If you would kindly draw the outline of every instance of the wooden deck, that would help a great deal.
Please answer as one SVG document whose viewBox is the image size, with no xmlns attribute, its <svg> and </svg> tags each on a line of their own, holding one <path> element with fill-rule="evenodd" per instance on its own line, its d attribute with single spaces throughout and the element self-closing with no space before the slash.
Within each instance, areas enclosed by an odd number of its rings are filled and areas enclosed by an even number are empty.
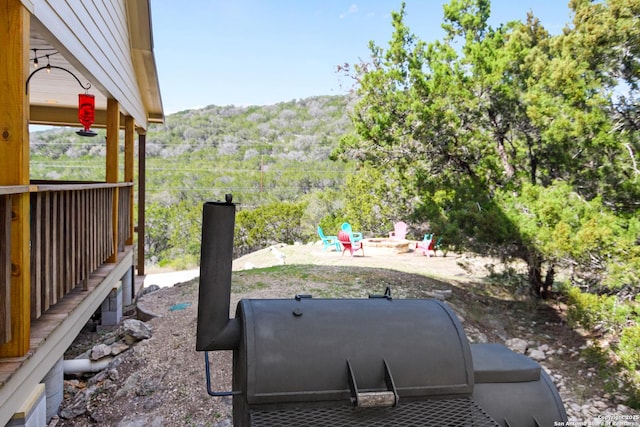
<svg viewBox="0 0 640 427">
<path fill-rule="evenodd" d="M 64 354 L 66 350 L 72 343 L 82 328 L 101 305 L 112 289 L 133 265 L 134 254 L 135 250 L 134 246 L 125 246 L 123 251 L 119 252 L 116 263 L 103 264 L 90 275 L 87 285 L 88 289 L 84 291 L 81 283 L 37 319 L 32 322 L 29 352 L 24 357 L 0 358 L 0 425 L 4 425 L 33 389 Z M 140 288 L 143 279 L 136 278 L 136 293 Z"/>
</svg>

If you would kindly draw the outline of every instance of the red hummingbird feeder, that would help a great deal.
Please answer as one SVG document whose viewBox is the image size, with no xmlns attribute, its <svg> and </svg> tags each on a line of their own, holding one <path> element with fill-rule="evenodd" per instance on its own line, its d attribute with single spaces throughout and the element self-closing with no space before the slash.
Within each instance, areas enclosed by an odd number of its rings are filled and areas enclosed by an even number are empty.
<svg viewBox="0 0 640 427">
<path fill-rule="evenodd" d="M 76 133 L 81 136 L 85 136 L 90 137 L 95 136 L 98 134 L 90 129 L 95 120 L 95 99 L 94 95 L 88 94 L 79 94 L 79 103 L 78 116 L 79 120 L 83 126 L 83 130 L 77 131 Z"/>
<path fill-rule="evenodd" d="M 92 137 L 98 134 L 90 129 L 95 120 L 95 96 L 85 92 L 84 94 L 79 94 L 79 99 L 78 116 L 79 120 L 83 126 L 82 130 L 76 132 L 78 135 L 83 136 Z M 64 71 L 70 74 L 86 92 L 91 86 L 91 82 L 84 85 L 82 83 L 77 76 L 67 69 L 62 67 L 50 64 L 49 59 L 49 54 L 45 55 L 47 59 L 47 66 L 38 68 L 38 64 L 37 49 L 33 49 L 34 53 L 34 64 L 36 68 L 27 78 L 25 86 L 25 94 L 28 95 L 29 83 L 32 77 L 39 71 L 46 70 L 49 72 L 53 69 Z"/>
</svg>

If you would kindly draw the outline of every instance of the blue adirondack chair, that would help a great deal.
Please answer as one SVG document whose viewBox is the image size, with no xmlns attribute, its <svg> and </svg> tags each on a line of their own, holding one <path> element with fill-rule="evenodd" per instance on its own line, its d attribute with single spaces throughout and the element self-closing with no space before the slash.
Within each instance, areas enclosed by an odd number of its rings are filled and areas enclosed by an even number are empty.
<svg viewBox="0 0 640 427">
<path fill-rule="evenodd" d="M 317 230 L 319 235 L 323 243 L 323 250 L 326 250 L 327 248 L 334 247 L 336 251 L 340 251 L 341 248 L 340 243 L 337 236 L 328 236 L 324 235 L 322 228 L 318 225 Z"/>
<path fill-rule="evenodd" d="M 351 225 L 347 222 L 346 222 L 342 224 L 341 229 L 343 231 L 344 231 L 349 234 L 351 238 L 351 242 L 358 242 L 363 239 L 362 233 L 358 232 L 353 232 L 352 229 Z"/>
</svg>

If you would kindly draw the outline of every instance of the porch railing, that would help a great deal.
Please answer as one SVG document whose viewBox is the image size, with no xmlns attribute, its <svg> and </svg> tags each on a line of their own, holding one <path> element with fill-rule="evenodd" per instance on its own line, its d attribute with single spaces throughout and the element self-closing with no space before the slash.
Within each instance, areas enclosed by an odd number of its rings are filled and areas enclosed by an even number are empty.
<svg viewBox="0 0 640 427">
<path fill-rule="evenodd" d="M 30 193 L 30 248 L 31 318 L 36 319 L 75 288 L 81 286 L 86 290 L 90 273 L 94 271 L 114 254 L 114 241 L 118 242 L 118 251 L 122 251 L 127 241 L 131 240 L 130 231 L 130 197 L 132 189 L 132 183 L 107 184 L 103 183 L 48 183 L 37 182 L 27 188 Z M 0 292 L 0 343 L 10 340 L 10 305 L 11 245 L 10 227 L 11 219 L 11 194 L 0 193 Z M 114 201 L 117 203 L 117 223 L 115 227 L 118 239 L 114 239 Z"/>
<path fill-rule="evenodd" d="M 11 337 L 10 310 L 10 294 L 11 264 L 10 258 L 11 238 L 10 228 L 11 222 L 11 194 L 0 194 L 0 343 L 5 343 L 9 341 Z"/>
</svg>

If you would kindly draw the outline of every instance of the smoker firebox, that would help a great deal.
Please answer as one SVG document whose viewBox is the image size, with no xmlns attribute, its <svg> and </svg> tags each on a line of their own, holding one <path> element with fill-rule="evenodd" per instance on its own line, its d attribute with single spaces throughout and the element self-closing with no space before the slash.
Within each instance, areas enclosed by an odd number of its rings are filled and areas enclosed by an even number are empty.
<svg viewBox="0 0 640 427">
<path fill-rule="evenodd" d="M 437 300 L 421 299 L 393 299 L 389 290 L 383 295 L 360 299 L 317 299 L 302 294 L 290 299 L 243 299 L 238 303 L 235 318 L 229 318 L 235 206 L 227 196 L 227 202 L 204 203 L 196 350 L 205 352 L 208 391 L 213 395 L 232 395 L 234 426 L 499 426 L 510 427 L 547 426 L 567 419 L 564 407 L 552 381 L 536 362 L 499 344 L 470 344 L 458 319 L 447 305 Z M 209 383 L 208 351 L 233 350 L 233 392 L 212 392 Z"/>
</svg>

